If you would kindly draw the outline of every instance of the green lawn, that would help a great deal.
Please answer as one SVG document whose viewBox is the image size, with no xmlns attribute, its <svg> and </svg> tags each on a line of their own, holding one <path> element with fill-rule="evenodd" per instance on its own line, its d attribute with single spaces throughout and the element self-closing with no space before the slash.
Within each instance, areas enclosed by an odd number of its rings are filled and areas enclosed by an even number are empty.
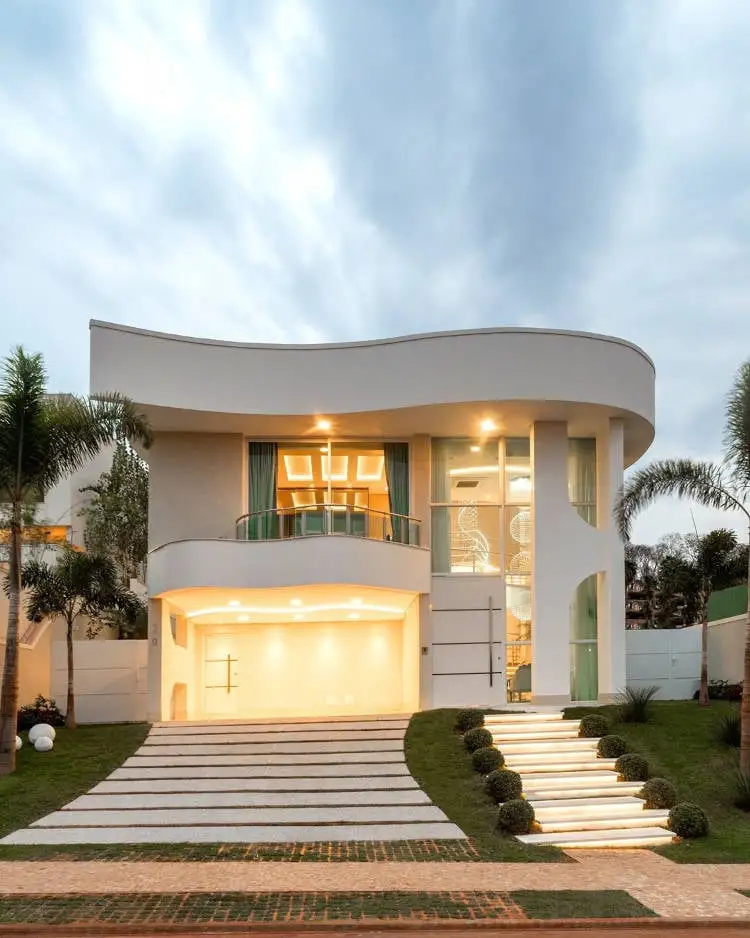
<svg viewBox="0 0 750 938">
<path fill-rule="evenodd" d="M 48 753 L 37 753 L 27 740 L 27 734 L 23 732 L 24 746 L 17 755 L 17 767 L 15 773 L 0 778 L 0 837 L 25 826 L 82 794 L 113 771 L 140 746 L 147 733 L 148 723 L 92 726 L 82 726 L 74 730 L 58 729 L 54 749 Z"/>
<path fill-rule="evenodd" d="M 410 771 L 427 794 L 472 840 L 484 859 L 499 861 L 564 861 L 569 859 L 558 849 L 522 846 L 515 838 L 501 835 L 496 830 L 498 808 L 486 794 L 482 777 L 473 770 L 470 758 L 463 746 L 461 738 L 453 729 L 457 711 L 453 709 L 441 709 L 417 713 L 412 717 L 405 739 L 406 758 Z"/>
<path fill-rule="evenodd" d="M 750 816 L 732 806 L 734 773 L 737 765 L 737 752 L 718 743 L 714 734 L 715 727 L 722 715 L 731 712 L 736 705 L 721 701 L 712 701 L 709 707 L 700 707 L 696 701 L 654 702 L 652 722 L 644 725 L 622 724 L 613 731 L 625 737 L 635 750 L 648 758 L 652 776 L 666 777 L 676 785 L 679 800 L 695 802 L 703 807 L 710 819 L 712 831 L 707 839 L 683 842 L 658 849 L 660 853 L 677 862 L 750 862 Z M 592 710 L 586 707 L 566 710 L 567 717 L 577 717 Z M 612 712 L 612 708 L 599 708 L 597 712 Z"/>
</svg>

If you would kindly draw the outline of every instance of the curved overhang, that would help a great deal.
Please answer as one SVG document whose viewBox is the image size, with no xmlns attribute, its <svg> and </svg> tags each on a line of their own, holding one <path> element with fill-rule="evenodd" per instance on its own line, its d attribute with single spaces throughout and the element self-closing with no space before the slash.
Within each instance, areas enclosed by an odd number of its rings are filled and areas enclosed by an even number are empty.
<svg viewBox="0 0 750 938">
<path fill-rule="evenodd" d="M 419 593 L 430 592 L 431 563 L 429 550 L 390 542 L 344 536 L 328 535 L 269 541 L 213 540 L 184 540 L 167 543 L 150 552 L 148 567 L 148 588 L 150 597 L 159 597 L 174 591 L 190 589 L 275 589 L 306 586 L 347 585 Z"/>
<path fill-rule="evenodd" d="M 256 345 L 188 338 L 98 322 L 91 322 L 91 393 L 116 389 L 142 405 L 157 431 L 236 433 L 269 437 L 313 435 L 316 416 L 333 416 L 336 437 L 398 436 L 415 434 L 473 436 L 488 416 L 504 435 L 527 435 L 531 423 L 542 420 L 567 420 L 572 436 L 600 433 L 612 417 L 625 423 L 625 462 L 630 463 L 644 454 L 654 436 L 655 372 L 653 362 L 640 348 L 620 339 L 587 333 L 517 328 L 499 328 L 429 334 L 366 342 L 312 345 Z"/>
</svg>

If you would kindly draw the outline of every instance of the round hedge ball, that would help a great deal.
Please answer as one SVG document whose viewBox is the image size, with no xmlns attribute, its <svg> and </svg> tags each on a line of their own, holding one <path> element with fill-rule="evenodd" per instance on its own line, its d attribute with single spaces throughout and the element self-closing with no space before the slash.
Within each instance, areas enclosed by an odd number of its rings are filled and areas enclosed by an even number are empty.
<svg viewBox="0 0 750 938">
<path fill-rule="evenodd" d="M 626 781 L 646 781 L 649 776 L 649 770 L 648 761 L 642 756 L 636 753 L 626 753 L 618 758 L 615 764 L 615 769 L 622 778 Z"/>
<path fill-rule="evenodd" d="M 708 819 L 702 808 L 695 804 L 687 802 L 681 802 L 672 807 L 669 815 L 668 826 L 676 835 L 682 838 L 696 838 L 705 837 L 709 831 Z"/>
<path fill-rule="evenodd" d="M 648 809 L 666 809 L 671 808 L 676 804 L 677 798 L 676 791 L 672 783 L 665 779 L 661 778 L 652 778 L 646 781 L 639 795 L 645 800 L 645 807 Z"/>
<path fill-rule="evenodd" d="M 34 747 L 37 752 L 48 752 L 52 750 L 54 746 L 54 743 L 51 737 L 45 736 L 39 736 L 33 743 Z"/>
<path fill-rule="evenodd" d="M 455 725 L 456 730 L 461 733 L 465 733 L 471 729 L 483 726 L 485 721 L 484 714 L 481 710 L 474 708 L 468 708 L 457 711 Z"/>
<path fill-rule="evenodd" d="M 483 747 L 472 752 L 472 761 L 474 769 L 480 773 L 486 775 L 493 771 L 502 767 L 505 762 L 503 755 L 496 747 Z"/>
<path fill-rule="evenodd" d="M 28 735 L 30 743 L 35 743 L 40 737 L 47 737 L 54 741 L 56 734 L 56 730 L 49 724 L 41 723 L 33 726 L 29 731 Z"/>
<path fill-rule="evenodd" d="M 496 803 L 501 803 L 512 800 L 519 799 L 522 793 L 522 780 L 520 775 L 516 772 L 504 768 L 493 771 L 487 776 L 486 785 L 488 793 Z"/>
<path fill-rule="evenodd" d="M 532 828 L 535 818 L 534 809 L 528 801 L 521 799 L 516 799 L 504 802 L 500 807 L 498 817 L 498 825 L 501 830 L 514 835 L 528 834 Z"/>
<path fill-rule="evenodd" d="M 627 742 L 623 737 L 616 735 L 605 735 L 599 741 L 597 749 L 600 756 L 608 759 L 617 758 L 628 752 L 630 748 Z"/>
<path fill-rule="evenodd" d="M 610 732 L 610 724 L 606 717 L 600 714 L 590 714 L 583 717 L 580 722 L 579 731 L 579 737 L 584 738 L 593 738 L 606 737 Z"/>
<path fill-rule="evenodd" d="M 477 727 L 466 732 L 464 736 L 464 744 L 469 752 L 473 752 L 478 749 L 493 746 L 493 738 L 491 732 L 484 728 Z"/>
</svg>

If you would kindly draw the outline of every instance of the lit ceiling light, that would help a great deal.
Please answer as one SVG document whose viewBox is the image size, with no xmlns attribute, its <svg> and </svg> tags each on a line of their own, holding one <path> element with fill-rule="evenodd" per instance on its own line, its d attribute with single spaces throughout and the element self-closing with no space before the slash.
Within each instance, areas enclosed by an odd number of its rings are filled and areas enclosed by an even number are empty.
<svg viewBox="0 0 750 938">
<path fill-rule="evenodd" d="M 303 614 L 298 613 L 293 616 L 294 620 L 296 620 L 298 621 L 303 619 L 304 618 Z"/>
<path fill-rule="evenodd" d="M 350 601 L 352 605 L 361 605 L 363 601 L 359 598 L 352 598 Z"/>
<path fill-rule="evenodd" d="M 477 445 L 473 445 L 469 448 L 472 453 L 476 453 L 480 452 L 481 448 L 481 447 Z"/>
<path fill-rule="evenodd" d="M 379 481 L 382 477 L 384 466 L 384 456 L 380 455 L 357 455 L 356 471 L 357 481 Z"/>
<path fill-rule="evenodd" d="M 495 473 L 499 471 L 499 467 L 496 463 L 496 465 L 461 467 L 449 470 L 449 476 L 459 476 Z"/>
<path fill-rule="evenodd" d="M 316 427 L 318 430 L 325 431 L 330 431 L 332 427 L 332 422 L 328 419 L 322 418 L 317 420 Z"/>
<path fill-rule="evenodd" d="M 351 619 L 358 619 L 361 617 L 359 613 L 349 613 L 348 618 Z"/>
<path fill-rule="evenodd" d="M 240 601 L 236 600 L 232 600 L 228 601 L 227 605 L 231 607 L 236 607 L 240 605 Z"/>
<path fill-rule="evenodd" d="M 251 618 L 247 615 L 241 615 L 237 618 L 239 622 L 249 622 Z"/>
<path fill-rule="evenodd" d="M 289 616 L 289 605 L 269 606 L 246 606 L 241 607 L 242 614 L 248 614 L 252 616 L 263 616 L 270 615 L 282 618 Z M 404 613 L 403 607 L 362 602 L 357 604 L 357 608 L 362 611 L 381 613 L 388 616 L 402 617 Z M 352 601 L 346 602 L 306 605 L 305 610 L 306 614 L 322 613 L 342 611 L 351 611 Z M 224 615 L 230 612 L 237 612 L 236 607 L 231 610 L 226 605 L 206 607 L 186 613 L 186 618 L 193 619 L 204 616 L 217 615 Z"/>
<path fill-rule="evenodd" d="M 338 455 L 332 456 L 330 461 L 331 467 L 329 473 L 329 460 L 327 455 L 321 457 L 322 471 L 322 475 L 323 481 L 344 482 L 348 481 L 348 455 Z"/>
<path fill-rule="evenodd" d="M 321 446 L 320 448 L 320 452 L 323 453 L 327 453 L 328 451 L 328 447 L 326 446 Z"/>
<path fill-rule="evenodd" d="M 297 598 L 294 598 L 290 600 L 290 605 L 299 607 L 299 606 L 303 605 L 303 601 L 302 600 Z"/>
<path fill-rule="evenodd" d="M 283 458 L 287 479 L 290 482 L 312 481 L 313 477 L 312 457 L 308 454 L 285 454 Z"/>
<path fill-rule="evenodd" d="M 489 433 L 493 431 L 497 430 L 497 426 L 493 419 L 488 418 L 481 421 L 480 428 L 484 433 Z"/>
</svg>

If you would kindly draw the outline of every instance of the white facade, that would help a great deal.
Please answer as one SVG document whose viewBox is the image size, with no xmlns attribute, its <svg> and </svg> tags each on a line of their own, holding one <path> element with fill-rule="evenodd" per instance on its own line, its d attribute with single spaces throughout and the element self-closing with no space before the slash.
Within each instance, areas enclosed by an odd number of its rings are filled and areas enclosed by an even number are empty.
<svg viewBox="0 0 750 938">
<path fill-rule="evenodd" d="M 610 511 L 626 467 L 646 452 L 654 433 L 654 366 L 641 350 L 621 340 L 587 334 L 540 330 L 493 329 L 328 346 L 263 346 L 190 339 L 102 323 L 91 323 L 91 392 L 115 388 L 135 400 L 151 419 L 156 441 L 147 455 L 150 467 L 150 550 L 149 717 L 155 719 L 371 713 L 454 705 L 493 705 L 530 700 L 543 704 L 609 699 L 626 685 L 623 556 Z"/>
</svg>

